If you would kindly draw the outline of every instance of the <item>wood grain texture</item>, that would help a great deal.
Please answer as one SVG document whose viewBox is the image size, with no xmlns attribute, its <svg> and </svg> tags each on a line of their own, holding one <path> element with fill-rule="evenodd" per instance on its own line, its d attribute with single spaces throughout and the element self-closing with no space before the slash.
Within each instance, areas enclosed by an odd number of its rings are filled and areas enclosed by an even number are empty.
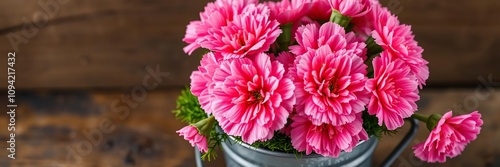
<svg viewBox="0 0 500 167">
<path fill-rule="evenodd" d="M 190 20 L 195 19 L 206 2 L 190 3 L 181 0 L 165 1 L 152 0 L 148 1 L 129 1 L 125 0 L 103 1 L 70 1 L 62 7 L 45 27 L 39 29 L 35 36 L 26 44 L 21 44 L 17 53 L 17 87 L 22 88 L 73 88 L 96 87 L 126 87 L 140 84 L 146 73 L 145 67 L 160 65 L 161 70 L 172 73 L 161 86 L 176 86 L 189 84 L 189 75 L 199 63 L 199 57 L 185 55 L 182 50 L 182 39 L 186 26 Z M 36 4 L 28 3 L 24 5 L 23 1 L 10 1 L 0 7 L 0 11 L 5 12 L 0 18 L 10 18 L 0 25 L 0 29 L 22 24 L 21 20 L 15 19 L 24 16 L 28 17 L 43 9 Z M 8 38 L 0 38 L 0 53 L 6 53 L 12 50 Z M 11 32 L 23 35 L 22 27 Z M 22 6 L 24 10 L 14 11 Z M 6 86 L 3 81 L 0 86 Z"/>
<path fill-rule="evenodd" d="M 18 89 L 55 88 L 95 88 L 124 87 L 139 85 L 146 74 L 145 67 L 160 65 L 161 69 L 172 74 L 160 86 L 165 87 L 179 87 L 189 83 L 189 76 L 199 63 L 199 56 L 188 56 L 181 51 L 185 44 L 181 41 L 187 24 L 192 20 L 198 19 L 198 14 L 209 0 L 173 0 L 169 1 L 151 0 L 144 1 L 134 0 L 113 0 L 107 1 L 91 0 L 83 1 L 69 0 L 66 4 L 59 6 L 48 24 L 38 29 L 37 33 L 24 44 L 20 44 L 16 66 L 18 70 L 17 83 Z M 500 80 L 499 68 L 500 56 L 496 50 L 500 43 L 500 2 L 492 0 L 469 1 L 465 0 L 451 1 L 415 0 L 382 0 L 382 4 L 397 13 L 402 23 L 411 24 L 419 44 L 425 49 L 424 56 L 429 62 L 431 74 L 428 85 L 448 86 L 459 85 L 478 85 L 477 77 L 492 74 L 493 80 Z M 23 34 L 23 17 L 29 21 L 47 12 L 37 2 L 48 2 L 56 0 L 18 1 L 0 1 L 0 36 L 0 54 L 6 54 L 13 49 L 6 35 L 10 33 Z M 6 66 L 3 62 L 0 66 L 0 73 L 5 73 Z M 0 82 L 0 87 L 5 87 L 7 82 Z"/>
<path fill-rule="evenodd" d="M 9 160 L 6 156 L 6 142 L 0 142 L 1 155 L 0 160 L 0 167 L 20 167 L 27 166 L 52 167 L 53 162 L 58 165 L 85 167 L 117 167 L 126 166 L 130 167 L 195 166 L 193 148 L 174 132 L 185 125 L 174 118 L 170 111 L 175 108 L 175 100 L 179 93 L 179 89 L 150 91 L 142 102 L 132 100 L 132 104 L 137 103 L 137 107 L 129 107 L 130 115 L 121 118 L 121 112 L 114 112 L 113 101 L 121 101 L 122 96 L 130 91 L 116 92 L 117 91 L 100 92 L 73 91 L 69 92 L 60 91 L 32 92 L 20 94 L 16 118 L 16 160 Z M 468 145 L 462 155 L 454 159 L 450 159 L 444 164 L 427 164 L 417 160 L 413 155 L 411 148 L 407 148 L 393 166 L 498 166 L 500 162 L 500 147 L 497 143 L 500 139 L 499 120 L 500 116 L 497 112 L 500 102 L 500 92 L 496 89 L 484 99 L 478 101 L 478 107 L 484 121 L 481 132 L 476 141 Z M 457 115 L 471 112 L 459 107 L 453 108 L 454 104 L 464 104 L 464 99 L 475 96 L 475 89 L 459 90 L 455 89 L 441 90 L 422 90 L 419 105 L 419 112 L 423 114 L 438 113 L 444 114 L 452 107 Z M 378 166 L 404 135 L 410 125 L 405 125 L 397 135 L 383 137 L 376 150 L 373 159 L 373 165 Z M 96 144 L 92 144 L 90 149 L 85 149 L 84 145 L 92 141 L 84 134 L 97 130 L 102 133 L 102 140 Z M 421 123 L 418 135 L 411 145 L 422 142 L 427 138 L 428 130 Z M 114 130 L 104 132 L 98 123 L 108 119 L 113 122 Z M 219 153 L 219 159 L 206 163 L 207 166 L 219 167 L 224 166 L 223 153 Z M 0 130 L 0 141 L 8 140 L 7 130 Z M 3 115 L 0 119 L 0 125 L 5 127 L 7 123 L 7 118 Z M 6 106 L 4 97 L 0 97 L 0 106 Z M 71 154 L 66 147 L 73 149 L 76 155 Z M 116 106 L 126 106 L 124 102 L 119 102 Z M 75 161 L 74 156 L 80 157 L 80 161 Z M 100 139 L 97 135 L 93 139 Z M 70 160 L 66 161 L 69 154 Z"/>
<path fill-rule="evenodd" d="M 497 65 L 500 61 L 500 55 L 496 50 L 500 45 L 500 23 L 498 18 L 500 17 L 500 2 L 491 0 L 469 1 L 465 0 L 451 1 L 443 1 L 421 0 L 417 1 L 409 0 L 381 0 L 381 4 L 387 7 L 392 11 L 397 14 L 402 23 L 411 25 L 416 39 L 424 49 L 423 57 L 430 62 L 429 66 L 431 74 L 428 81 L 429 85 L 451 86 L 456 85 L 467 85 L 476 86 L 478 82 L 477 77 L 492 75 L 494 80 L 500 80 L 500 67 Z"/>
<path fill-rule="evenodd" d="M 53 167 L 58 165 L 66 167 L 76 166 L 81 167 L 90 167 L 147 166 L 151 167 L 172 166 L 183 166 L 190 167 L 195 166 L 194 151 L 190 144 L 174 132 L 185 125 L 176 119 L 170 111 L 175 108 L 175 100 L 179 93 L 179 89 L 169 91 L 161 91 L 149 92 L 143 101 L 131 100 L 133 105 L 129 107 L 124 102 L 117 103 L 117 106 L 128 108 L 129 114 L 124 115 L 121 111 L 115 112 L 112 105 L 115 100 L 121 101 L 121 96 L 129 92 L 96 92 L 90 93 L 83 91 L 77 91 L 67 92 L 55 91 L 32 93 L 24 93 L 19 95 L 16 119 L 16 160 L 11 160 L 2 154 L 0 158 L 0 166 L 10 167 L 27 166 Z M 0 140 L 5 141 L 9 139 L 6 130 L 0 130 Z M 222 158 L 212 162 L 207 166 L 220 166 L 223 162 Z M 109 121 L 112 128 L 102 128 L 100 122 Z M 1 125 L 7 125 L 6 117 L 1 116 L 0 121 Z M 0 142 L 0 148 L 6 151 L 6 142 Z M 6 105 L 3 101 L 2 106 Z"/>
</svg>

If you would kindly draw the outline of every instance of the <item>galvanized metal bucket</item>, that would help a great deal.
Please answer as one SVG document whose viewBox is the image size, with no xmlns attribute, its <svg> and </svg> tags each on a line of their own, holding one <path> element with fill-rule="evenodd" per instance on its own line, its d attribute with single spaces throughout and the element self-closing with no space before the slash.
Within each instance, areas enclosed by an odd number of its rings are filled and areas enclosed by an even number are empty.
<svg viewBox="0 0 500 167">
<path fill-rule="evenodd" d="M 371 166 L 371 160 L 375 149 L 378 143 L 378 139 L 372 136 L 370 139 L 359 143 L 351 152 L 342 152 L 339 157 L 335 158 L 329 157 L 324 157 L 318 154 L 302 155 L 296 155 L 289 153 L 276 152 L 260 148 L 256 148 L 244 143 L 239 143 L 232 141 L 222 143 L 226 164 L 229 167 L 308 167 L 318 167 L 339 166 L 354 167 L 352 166 L 367 167 Z M 403 139 L 383 163 L 382 166 L 390 166 L 411 141 L 415 135 L 418 129 L 418 121 L 414 119 L 409 119 L 412 127 Z M 197 167 L 203 166 L 199 157 L 199 153 L 196 149 L 197 157 Z"/>
<path fill-rule="evenodd" d="M 372 155 L 377 145 L 378 141 L 374 136 L 368 140 L 361 143 L 351 152 L 342 152 L 338 158 L 325 157 L 318 154 L 314 154 L 298 156 L 289 153 L 275 152 L 263 149 L 254 148 L 246 144 L 236 143 L 229 143 L 227 142 L 222 144 L 227 166 L 234 167 L 259 167 L 263 166 L 276 167 L 316 167 L 339 166 L 361 166 L 365 167 L 370 166 Z"/>
</svg>

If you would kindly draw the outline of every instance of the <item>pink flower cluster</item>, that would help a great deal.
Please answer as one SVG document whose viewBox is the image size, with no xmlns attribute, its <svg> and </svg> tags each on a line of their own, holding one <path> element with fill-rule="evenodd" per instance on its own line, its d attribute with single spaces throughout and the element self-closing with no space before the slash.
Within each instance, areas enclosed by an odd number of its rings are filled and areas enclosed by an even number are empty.
<svg viewBox="0 0 500 167">
<path fill-rule="evenodd" d="M 259 3 L 255 0 L 217 0 L 207 4 L 199 19 L 188 24 L 183 41 L 189 44 L 183 49 L 188 55 L 198 48 L 206 48 L 209 52 L 202 57 L 198 70 L 192 72 L 190 90 L 198 98 L 202 109 L 209 115 L 214 116 L 222 130 L 229 135 L 241 137 L 244 142 L 251 143 L 271 139 L 275 132 L 283 132 L 290 135 L 293 147 L 308 154 L 314 152 L 325 156 L 338 157 L 342 151 L 349 152 L 361 141 L 370 138 L 363 127 L 362 111 L 366 111 L 378 118 L 378 124 L 392 130 L 402 127 L 405 119 L 413 115 L 417 109 L 416 103 L 419 99 L 419 91 L 429 76 L 428 63 L 422 56 L 423 50 L 414 39 L 410 26 L 399 23 L 398 18 L 374 0 L 282 0 L 278 2 Z M 419 145 L 417 155 L 425 160 L 442 160 L 442 156 L 453 156 L 457 154 L 438 153 L 426 159 L 422 158 L 433 153 L 435 149 L 444 150 L 429 146 L 443 138 L 441 131 L 448 135 L 454 132 L 440 122 L 439 129 L 433 131 L 435 139 L 426 142 L 425 146 Z M 350 23 L 345 27 L 335 22 L 327 22 L 333 12 Z M 459 144 L 457 149 L 472 138 L 466 132 L 462 138 L 454 137 L 446 139 Z M 449 119 L 452 123 L 469 122 L 465 119 Z M 374 46 L 380 48 L 381 52 L 370 54 Z M 465 130 L 470 124 L 466 124 L 459 127 Z M 453 145 L 448 144 L 442 148 L 446 150 Z"/>
</svg>

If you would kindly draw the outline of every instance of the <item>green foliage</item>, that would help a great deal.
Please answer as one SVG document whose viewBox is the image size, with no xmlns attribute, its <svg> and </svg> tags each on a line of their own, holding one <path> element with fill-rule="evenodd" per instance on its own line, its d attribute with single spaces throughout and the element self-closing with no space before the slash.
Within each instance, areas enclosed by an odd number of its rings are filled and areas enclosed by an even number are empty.
<svg viewBox="0 0 500 167">
<path fill-rule="evenodd" d="M 297 157 L 298 157 L 304 153 L 300 152 L 293 148 L 290 137 L 280 132 L 276 131 L 272 139 L 265 141 L 257 141 L 250 145 L 251 146 L 257 148 L 265 149 L 278 152 L 288 153 L 292 153 Z M 244 143 L 241 138 L 242 137 L 233 137 L 236 141 L 236 143 Z"/>
<path fill-rule="evenodd" d="M 177 109 L 172 111 L 175 114 L 176 118 L 188 124 L 193 124 L 203 119 L 207 118 L 207 115 L 201 107 L 199 103 L 198 98 L 191 93 L 188 87 L 185 88 L 185 89 L 181 91 L 181 95 L 178 98 L 176 102 L 177 106 Z"/>
<path fill-rule="evenodd" d="M 295 153 L 297 152 L 293 147 L 291 143 L 291 138 L 288 136 L 284 134 L 279 132 L 275 132 L 274 136 L 272 139 L 265 141 L 258 141 L 252 144 L 253 147 L 262 148 L 264 148 L 272 151 L 276 151 L 288 153 Z"/>
</svg>

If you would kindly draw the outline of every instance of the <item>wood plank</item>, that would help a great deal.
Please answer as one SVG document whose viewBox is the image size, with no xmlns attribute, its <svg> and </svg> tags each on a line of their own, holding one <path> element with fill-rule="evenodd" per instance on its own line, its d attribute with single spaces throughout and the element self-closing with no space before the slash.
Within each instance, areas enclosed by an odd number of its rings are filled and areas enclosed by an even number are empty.
<svg viewBox="0 0 500 167">
<path fill-rule="evenodd" d="M 462 85 L 476 86 L 480 83 L 477 78 L 481 76 L 485 77 L 491 75 L 494 81 L 500 81 L 499 66 L 495 65 L 500 61 L 499 55 L 496 50 L 500 44 L 500 26 L 485 28 L 478 26 L 464 26 L 460 28 L 451 28 L 451 26 L 419 26 L 417 25 L 412 27 L 417 40 L 424 49 L 423 55 L 425 59 L 429 61 L 430 76 L 428 83 L 430 86 L 435 85 L 447 86 Z M 482 29 L 482 31 L 475 31 L 478 29 Z"/>
<path fill-rule="evenodd" d="M 398 16 L 403 23 L 421 25 L 440 25 L 445 26 L 449 25 L 453 26 L 470 25 L 475 25 L 487 27 L 494 25 L 500 25 L 497 18 L 500 16 L 500 12 L 497 7 L 500 6 L 500 2 L 493 0 L 480 0 L 476 1 L 460 0 L 456 0 L 452 3 L 445 1 L 421 0 L 416 1 L 412 0 L 380 0 L 381 4 L 389 9 Z"/>
<path fill-rule="evenodd" d="M 177 1 L 171 4 L 162 2 L 146 3 L 139 7 L 124 7 L 108 14 L 81 20 L 74 20 L 60 24 L 50 25 L 40 30 L 35 38 L 31 39 L 28 44 L 20 46 L 16 65 L 19 72 L 17 86 L 23 88 L 68 87 L 72 88 L 95 87 L 120 87 L 140 85 L 146 73 L 145 67 L 160 65 L 160 70 L 172 73 L 161 85 L 168 86 L 188 85 L 190 72 L 199 64 L 199 58 L 185 55 L 180 48 L 184 45 L 181 41 L 185 27 L 190 19 L 188 15 L 196 16 L 198 9 L 194 10 L 190 5 Z M 9 46 L 8 38 L 1 38 L 0 46 Z M 0 53 L 6 53 L 12 48 L 2 47 Z M 97 2 L 83 6 L 99 6 Z M 186 10 L 173 10 L 182 8 L 193 9 L 192 11 Z M 182 14 L 183 17 L 168 17 Z M 74 8 L 68 3 L 68 10 Z M 111 7 L 114 2 L 106 5 Z M 105 9 L 95 9 L 93 12 Z M 6 86 L 4 81 L 1 86 Z"/>
<path fill-rule="evenodd" d="M 37 1 L 25 0 L 20 0 L 16 1 L 5 1 L 1 3 L 0 10 L 1 8 L 0 18 L 2 21 L 0 24 L 0 29 L 23 24 L 22 17 L 26 17 L 31 22 L 37 13 L 43 14 L 54 14 L 49 16 L 52 21 L 58 21 L 66 18 L 91 16 L 97 13 L 102 13 L 102 11 L 110 11 L 119 13 L 126 12 L 136 12 L 149 13 L 161 11 L 173 15 L 182 16 L 185 21 L 194 19 L 198 16 L 198 12 L 202 10 L 204 5 L 210 0 L 199 0 L 193 3 L 186 3 L 186 1 L 180 0 L 171 0 L 167 2 L 163 1 L 155 0 L 142 1 L 138 0 L 111 0 L 105 1 L 91 0 L 87 1 L 65 0 L 41 0 Z M 51 3 L 59 1 L 59 3 Z"/>
<path fill-rule="evenodd" d="M 20 94 L 16 118 L 16 160 L 10 160 L 4 156 L 0 156 L 0 164 L 9 164 L 1 166 L 52 166 L 53 164 L 67 166 L 179 166 L 195 166 L 193 155 L 194 151 L 190 144 L 176 134 L 175 131 L 186 125 L 176 120 L 174 116 L 170 111 L 175 108 L 175 99 L 179 94 L 179 90 L 172 91 L 157 91 L 148 93 L 145 101 L 133 101 L 139 104 L 136 108 L 130 107 L 130 115 L 122 117 L 121 113 L 116 113 L 111 110 L 111 105 L 114 100 L 120 100 L 121 92 L 88 93 L 80 91 L 72 92 L 49 92 Z M 7 130 L 0 130 L 0 138 L 3 141 L 9 140 Z M 103 129 L 99 123 L 103 121 L 110 121 L 111 130 Z M 7 125 L 7 117 L 0 117 L 1 125 Z M 3 151 L 8 145 L 4 142 L 0 142 L 0 147 Z M 211 163 L 223 164 L 223 159 Z M 86 144 L 91 146 L 88 150 L 85 146 Z M 127 104 L 120 103 L 119 107 Z M 0 103 L 5 107 L 5 102 Z"/>
</svg>

